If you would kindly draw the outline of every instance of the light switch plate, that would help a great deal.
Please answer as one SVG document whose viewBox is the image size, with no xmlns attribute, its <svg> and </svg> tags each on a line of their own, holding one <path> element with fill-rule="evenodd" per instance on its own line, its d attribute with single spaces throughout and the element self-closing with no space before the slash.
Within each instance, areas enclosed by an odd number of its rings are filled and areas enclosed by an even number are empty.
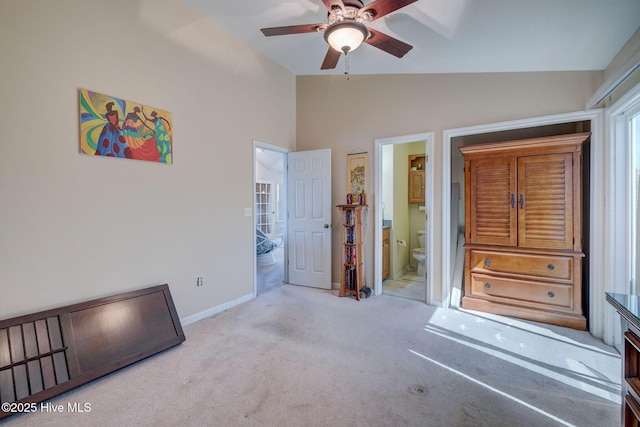
<svg viewBox="0 0 640 427">
<path fill-rule="evenodd" d="M 252 213 L 252 209 L 249 207 L 245 208 L 244 209 L 244 216 L 246 217 L 250 217 Z"/>
</svg>

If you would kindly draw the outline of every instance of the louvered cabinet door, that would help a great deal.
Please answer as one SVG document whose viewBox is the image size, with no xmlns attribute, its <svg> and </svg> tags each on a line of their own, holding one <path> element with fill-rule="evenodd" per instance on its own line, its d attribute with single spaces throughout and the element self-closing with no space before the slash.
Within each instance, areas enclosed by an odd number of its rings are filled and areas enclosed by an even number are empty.
<svg viewBox="0 0 640 427">
<path fill-rule="evenodd" d="M 468 219 L 469 229 L 467 238 L 470 243 L 504 245 L 517 246 L 517 221 L 515 205 L 516 183 L 516 159 L 512 157 L 504 157 L 502 158 L 478 159 L 467 162 L 466 186 L 469 190 L 468 209 Z"/>
<path fill-rule="evenodd" d="M 558 249 L 573 249 L 573 216 L 574 212 L 573 199 L 573 180 L 572 153 L 566 153 L 518 157 L 518 225 L 519 247 Z"/>
</svg>

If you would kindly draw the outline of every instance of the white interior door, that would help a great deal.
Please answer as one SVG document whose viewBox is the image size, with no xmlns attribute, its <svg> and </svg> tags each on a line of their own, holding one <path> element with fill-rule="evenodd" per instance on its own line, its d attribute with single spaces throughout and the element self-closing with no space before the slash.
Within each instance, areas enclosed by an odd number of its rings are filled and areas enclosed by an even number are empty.
<svg viewBox="0 0 640 427">
<path fill-rule="evenodd" d="M 331 289 L 331 236 L 332 232 L 331 181 L 331 149 L 288 153 L 288 225 L 289 283 L 293 284 L 326 289 Z"/>
</svg>

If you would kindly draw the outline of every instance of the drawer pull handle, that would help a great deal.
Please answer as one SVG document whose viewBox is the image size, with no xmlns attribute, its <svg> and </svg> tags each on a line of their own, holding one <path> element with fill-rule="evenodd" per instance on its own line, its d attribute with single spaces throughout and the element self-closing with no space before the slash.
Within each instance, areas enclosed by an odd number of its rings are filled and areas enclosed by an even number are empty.
<svg viewBox="0 0 640 427">
<path fill-rule="evenodd" d="M 550 264 L 546 267 L 550 270 L 554 270 L 555 268 L 554 264 Z"/>
<path fill-rule="evenodd" d="M 488 289 L 491 288 L 491 284 L 489 283 L 485 283 L 484 287 Z"/>
<path fill-rule="evenodd" d="M 488 258 L 486 258 L 485 261 L 485 265 L 488 269 L 489 268 L 491 264 L 491 260 Z"/>
<path fill-rule="evenodd" d="M 555 293 L 551 291 L 547 293 L 548 296 L 552 298 L 555 296 Z"/>
</svg>

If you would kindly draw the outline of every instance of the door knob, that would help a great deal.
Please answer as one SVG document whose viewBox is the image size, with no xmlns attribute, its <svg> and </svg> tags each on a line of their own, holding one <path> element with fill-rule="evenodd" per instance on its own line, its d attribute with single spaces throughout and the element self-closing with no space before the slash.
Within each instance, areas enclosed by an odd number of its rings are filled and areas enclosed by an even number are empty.
<svg viewBox="0 0 640 427">
<path fill-rule="evenodd" d="M 328 224 L 324 224 L 324 228 L 326 229 L 330 228 L 330 225 Z"/>
</svg>

